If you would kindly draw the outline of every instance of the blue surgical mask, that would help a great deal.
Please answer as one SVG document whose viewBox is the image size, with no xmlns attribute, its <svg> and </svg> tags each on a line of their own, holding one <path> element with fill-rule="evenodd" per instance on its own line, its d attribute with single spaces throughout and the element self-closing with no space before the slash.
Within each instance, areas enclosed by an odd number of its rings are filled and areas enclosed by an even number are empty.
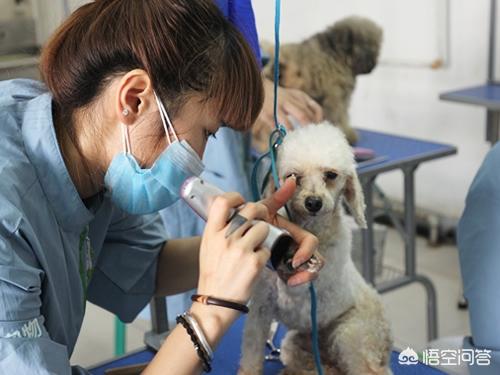
<svg viewBox="0 0 500 375">
<path fill-rule="evenodd" d="M 142 169 L 131 153 L 130 143 L 127 126 L 122 125 L 124 146 L 124 152 L 120 153 L 113 158 L 105 176 L 105 186 L 111 191 L 111 200 L 119 207 L 128 213 L 137 215 L 157 212 L 175 203 L 179 198 L 180 189 L 184 181 L 190 176 L 199 176 L 205 167 L 198 155 L 185 140 L 179 141 L 172 124 L 162 103 L 155 94 L 163 126 L 167 136 L 168 146 L 149 169 Z"/>
</svg>

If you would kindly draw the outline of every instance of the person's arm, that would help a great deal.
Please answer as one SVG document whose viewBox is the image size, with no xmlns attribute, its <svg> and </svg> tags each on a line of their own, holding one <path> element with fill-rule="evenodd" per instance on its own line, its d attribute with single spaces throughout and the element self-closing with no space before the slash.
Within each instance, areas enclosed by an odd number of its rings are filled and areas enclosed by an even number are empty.
<svg viewBox="0 0 500 375">
<path fill-rule="evenodd" d="M 155 357 L 143 373 L 144 375 L 165 374 L 176 374 L 180 375 L 189 374 L 198 374 L 202 372 L 201 362 L 193 346 L 193 344 L 189 336 L 181 325 L 177 325 L 171 332 Z M 190 313 L 197 320 L 210 346 L 215 348 L 224 334 L 238 316 L 236 312 L 231 310 L 212 306 L 208 306 L 196 303 L 191 306 Z"/>
<path fill-rule="evenodd" d="M 294 264 L 299 264 L 310 258 L 317 248 L 317 240 L 314 236 L 276 216 L 276 212 L 290 199 L 295 189 L 295 179 L 288 179 L 281 188 L 270 197 L 258 204 L 248 203 L 238 213 L 249 220 L 227 238 L 226 234 L 228 229 L 227 218 L 231 209 L 241 206 L 244 202 L 242 197 L 235 193 L 228 193 L 216 199 L 210 209 L 206 228 L 200 246 L 199 262 L 200 268 L 197 293 L 240 303 L 246 303 L 251 295 L 254 284 L 270 256 L 269 250 L 260 247 L 268 233 L 268 226 L 263 224 L 252 225 L 252 219 L 258 219 L 271 221 L 287 228 L 298 242 L 299 247 L 294 258 Z M 160 350 L 143 373 L 147 375 L 169 373 L 182 375 L 201 373 L 201 364 L 190 338 L 184 328 L 178 325 L 167 338 Z M 189 311 L 198 322 L 211 347 L 215 349 L 222 336 L 238 316 L 238 312 L 225 308 L 194 303 Z M 303 270 L 288 280 L 290 285 L 308 282 L 318 276 Z M 186 246 L 184 250 L 193 251 L 192 246 Z M 195 240 L 191 239 L 194 246 Z"/>
<path fill-rule="evenodd" d="M 277 113 L 278 121 L 282 124 L 289 130 L 293 130 L 294 126 L 288 116 L 292 116 L 298 121 L 300 125 L 307 125 L 311 123 L 318 123 L 324 119 L 323 111 L 320 105 L 306 93 L 300 90 L 291 88 L 285 88 L 280 86 L 278 92 L 278 104 Z M 263 79 L 265 94 L 265 98 L 263 108 L 257 120 L 266 124 L 269 129 L 274 129 L 274 82 L 267 78 L 263 74 Z"/>
<path fill-rule="evenodd" d="M 158 296 L 167 296 L 187 291 L 197 287 L 199 275 L 199 251 L 201 243 L 201 236 L 182 239 L 170 240 L 166 242 L 159 256 L 156 286 L 156 290 L 155 294 Z M 295 189 L 295 183 L 290 182 L 280 190 L 280 192 L 267 199 L 260 201 L 267 207 L 269 215 L 266 219 L 270 222 L 289 231 L 301 245 L 296 255 L 297 263 L 300 264 L 305 262 L 310 256 L 308 250 L 317 246 L 315 237 L 293 224 L 283 218 L 277 216 L 277 211 L 284 205 Z M 290 280 L 292 284 L 297 284 L 304 283 L 310 280 L 314 275 L 305 271 L 293 276 Z"/>
<path fill-rule="evenodd" d="M 159 255 L 156 285 L 156 290 L 155 294 L 158 296 L 168 296 L 187 291 L 196 288 L 199 275 L 199 253 L 201 241 L 201 237 L 193 237 L 182 239 L 170 240 L 166 242 Z"/>
</svg>

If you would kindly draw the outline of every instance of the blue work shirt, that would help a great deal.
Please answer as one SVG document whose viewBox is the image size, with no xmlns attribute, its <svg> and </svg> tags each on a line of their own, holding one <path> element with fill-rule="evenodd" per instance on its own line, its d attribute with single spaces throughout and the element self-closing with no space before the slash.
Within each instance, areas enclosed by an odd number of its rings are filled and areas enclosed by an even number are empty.
<svg viewBox="0 0 500 375">
<path fill-rule="evenodd" d="M 52 117 L 52 98 L 43 85 L 35 81 L 26 80 L 0 81 L 0 334 L 0 374 L 65 374 L 85 372 L 80 368 L 71 368 L 69 362 L 83 321 L 86 299 L 119 316 L 122 321 L 131 322 L 154 294 L 158 254 L 166 239 L 163 223 L 159 215 L 131 216 L 114 206 L 106 193 L 83 202 L 80 197 L 66 168 L 57 140 Z"/>
</svg>

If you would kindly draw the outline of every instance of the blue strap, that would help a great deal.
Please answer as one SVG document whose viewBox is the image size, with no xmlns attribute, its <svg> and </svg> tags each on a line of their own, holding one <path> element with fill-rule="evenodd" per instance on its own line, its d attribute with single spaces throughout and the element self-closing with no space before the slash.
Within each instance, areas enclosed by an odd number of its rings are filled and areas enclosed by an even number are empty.
<svg viewBox="0 0 500 375">
<path fill-rule="evenodd" d="M 275 0 L 275 45 L 274 68 L 274 120 L 276 129 L 271 134 L 269 138 L 269 151 L 258 158 L 253 169 L 251 179 L 253 196 L 256 201 L 259 200 L 261 195 L 257 180 L 259 166 L 266 157 L 270 156 L 271 160 L 271 170 L 276 190 L 280 187 L 279 178 L 276 162 L 277 156 L 277 148 L 281 145 L 286 134 L 286 129 L 278 121 L 278 102 L 279 70 L 280 34 L 280 22 L 281 0 Z M 311 321 L 313 352 L 315 364 L 317 369 L 318 375 L 323 375 L 323 371 L 321 365 L 321 361 L 319 349 L 317 317 L 317 303 L 316 294 L 313 282 L 311 282 L 309 288 L 311 303 Z"/>
<path fill-rule="evenodd" d="M 274 68 L 274 117 L 275 125 L 278 130 L 279 126 L 278 117 L 277 115 L 278 99 L 279 74 L 280 74 L 279 64 L 280 42 L 280 26 L 281 4 L 281 0 L 276 0 L 275 3 L 275 45 Z"/>
<path fill-rule="evenodd" d="M 318 375 L 323 375 L 323 370 L 322 370 L 320 354 L 318 333 L 317 316 L 317 301 L 315 287 L 312 281 L 309 286 L 309 289 L 311 301 L 311 312 L 312 334 L 312 338 L 313 352 L 315 364 L 317 369 Z"/>
</svg>

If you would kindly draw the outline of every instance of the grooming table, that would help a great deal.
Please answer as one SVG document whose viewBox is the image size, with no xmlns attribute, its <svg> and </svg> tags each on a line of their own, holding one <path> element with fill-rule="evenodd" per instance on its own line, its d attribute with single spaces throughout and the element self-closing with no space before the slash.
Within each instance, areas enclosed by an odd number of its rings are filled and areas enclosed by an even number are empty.
<svg viewBox="0 0 500 375">
<path fill-rule="evenodd" d="M 433 284 L 430 279 L 416 272 L 416 239 L 415 208 L 415 172 L 420 164 L 457 153 L 457 149 L 453 146 L 404 137 L 378 132 L 359 129 L 359 141 L 356 146 L 373 149 L 377 156 L 373 161 L 358 164 L 358 174 L 365 193 L 367 229 L 363 234 L 363 275 L 368 282 L 375 286 L 380 293 L 388 292 L 415 282 L 422 284 L 425 288 L 427 295 L 427 330 L 429 342 L 438 337 L 436 292 Z M 404 223 L 395 222 L 396 227 L 401 234 L 405 245 L 405 262 L 403 274 L 381 282 L 376 282 L 375 274 L 374 219 L 374 212 L 373 197 L 375 181 L 380 174 L 396 170 L 401 170 L 403 174 L 404 188 Z"/>
<path fill-rule="evenodd" d="M 490 142 L 492 146 L 499 140 L 500 120 L 500 83 L 492 83 L 483 85 L 450 92 L 442 93 L 439 98 L 442 100 L 481 106 L 487 109 L 486 136 L 486 140 Z"/>
<path fill-rule="evenodd" d="M 233 325 L 221 341 L 215 353 L 212 374 L 217 375 L 234 375 L 237 373 L 240 356 L 240 350 L 244 318 L 243 316 Z M 143 363 L 151 361 L 155 353 L 154 351 L 144 348 L 119 358 L 114 359 L 94 367 L 88 370 L 94 375 L 104 375 L 106 370 L 118 367 Z M 398 353 L 393 351 L 391 359 L 391 365 L 394 375 L 439 375 L 444 373 L 438 370 L 420 363 L 413 365 L 400 365 L 398 362 Z M 264 375 L 278 374 L 283 367 L 281 363 L 277 361 L 266 361 L 264 371 Z M 278 346 L 286 331 L 280 326 L 274 341 Z"/>
<path fill-rule="evenodd" d="M 499 140 L 500 120 L 500 83 L 497 82 L 495 77 L 496 63 L 497 58 L 496 54 L 497 40 L 497 0 L 490 0 L 490 10 L 488 50 L 487 72 L 488 70 L 487 84 L 479 86 L 443 93 L 440 95 L 440 99 L 443 100 L 481 106 L 487 108 L 486 136 L 486 140 L 490 142 L 492 146 Z"/>
</svg>

